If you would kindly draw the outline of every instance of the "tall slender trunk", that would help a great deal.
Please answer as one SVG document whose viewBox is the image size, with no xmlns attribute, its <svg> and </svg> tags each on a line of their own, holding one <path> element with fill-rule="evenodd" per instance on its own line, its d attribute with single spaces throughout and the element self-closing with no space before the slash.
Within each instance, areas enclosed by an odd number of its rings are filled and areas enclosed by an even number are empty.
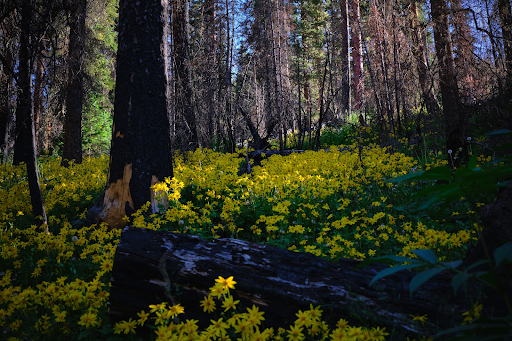
<svg viewBox="0 0 512 341">
<path fill-rule="evenodd" d="M 13 75 L 14 65 L 12 53 L 9 43 L 5 44 L 5 64 L 0 65 L 0 163 L 6 162 L 9 154 L 9 133 L 11 129 L 13 117 L 12 112 L 12 102 L 13 80 Z"/>
<path fill-rule="evenodd" d="M 341 73 L 342 82 L 341 87 L 341 109 L 342 113 L 345 117 L 349 116 L 351 111 L 350 90 L 350 84 L 351 80 L 350 75 L 350 52 L 349 29 L 349 15 L 348 0 L 340 0 L 341 18 L 340 32 L 341 36 L 341 56 L 342 60 Z"/>
<path fill-rule="evenodd" d="M 394 10 L 392 14 L 393 24 L 393 44 L 394 74 L 395 102 L 397 119 L 398 123 L 398 134 L 400 137 L 402 133 L 401 120 L 400 109 L 399 90 L 399 86 L 398 82 L 397 75 L 400 71 L 398 52 L 396 34 L 396 18 Z"/>
<path fill-rule="evenodd" d="M 297 148 L 299 149 L 303 149 L 304 131 L 303 127 L 302 112 L 302 101 L 301 90 L 302 92 L 300 77 L 301 79 L 301 67 L 300 69 L 301 61 L 300 57 L 299 55 L 297 62 L 297 79 L 298 101 L 298 113 L 297 117 L 298 127 L 298 139 Z M 298 50 L 298 54 L 300 54 L 300 47 Z"/>
<path fill-rule="evenodd" d="M 34 89 L 34 125 L 35 135 L 34 137 L 36 149 L 36 154 L 37 156 L 40 145 L 39 132 L 43 106 L 43 90 L 45 86 L 44 68 L 45 58 L 44 53 L 41 49 L 41 52 L 36 60 L 35 78 Z"/>
<path fill-rule="evenodd" d="M 445 118 L 445 129 L 447 150 L 451 150 L 451 157 L 449 161 L 451 166 L 456 167 L 460 164 L 461 159 L 467 159 L 467 152 L 464 139 L 465 129 L 465 121 L 464 112 L 459 98 L 452 44 L 447 15 L 447 8 L 445 0 L 430 0 L 432 12 L 432 17 L 434 25 L 434 36 L 436 53 L 439 65 L 439 70 L 440 88 L 442 97 L 444 118 Z"/>
<path fill-rule="evenodd" d="M 172 32 L 175 69 L 174 77 L 175 83 L 176 99 L 175 108 L 182 114 L 180 115 L 184 120 L 185 139 L 182 146 L 183 150 L 194 150 L 198 148 L 198 139 L 197 126 L 194 108 L 192 100 L 193 94 L 191 82 L 190 57 L 190 52 L 188 28 L 189 19 L 188 10 L 188 0 L 172 0 Z"/>
<path fill-rule="evenodd" d="M 451 4 L 451 10 L 455 13 L 451 16 L 452 20 L 452 26 L 454 27 L 452 39 L 455 48 L 454 51 L 455 56 L 454 60 L 456 68 L 457 76 L 459 83 L 459 91 L 462 96 L 461 100 L 465 103 L 473 103 L 475 100 L 475 90 L 473 73 L 476 62 L 474 55 L 474 39 L 471 33 L 471 29 L 467 12 L 463 11 L 461 0 L 450 0 Z"/>
<path fill-rule="evenodd" d="M 412 44 L 412 52 L 416 62 L 416 66 L 418 74 L 418 78 L 423 97 L 427 110 L 431 114 L 437 113 L 440 111 L 439 104 L 434 94 L 433 87 L 433 80 L 428 68 L 426 56 L 426 51 L 424 43 L 423 35 L 418 17 L 417 0 L 410 0 L 409 7 L 409 25 L 411 30 Z"/>
<path fill-rule="evenodd" d="M 361 30 L 359 29 L 360 21 L 360 9 L 359 0 L 350 0 L 351 20 L 353 25 L 351 32 L 352 49 L 353 71 L 353 86 L 354 102 L 353 109 L 364 111 L 364 93 L 363 68 L 363 63 L 361 35 Z"/>
<path fill-rule="evenodd" d="M 272 13 L 273 11 L 272 7 L 271 0 L 268 0 L 269 19 L 270 25 L 270 38 L 272 42 L 272 55 L 273 77 L 274 91 L 275 111 L 276 117 L 272 119 L 278 122 L 278 135 L 281 154 L 283 151 L 283 142 L 282 135 L 283 131 L 283 126 L 281 110 L 281 98 L 279 84 L 278 66 L 278 62 L 276 54 L 276 40 L 274 32 L 274 26 L 273 19 L 274 17 Z"/>
<path fill-rule="evenodd" d="M 66 113 L 64 125 L 64 142 L 61 166 L 67 166 L 72 159 L 76 163 L 82 163 L 82 116 L 84 89 L 83 78 L 85 40 L 85 27 L 86 9 L 87 5 L 86 0 L 76 0 L 69 4 L 71 12 L 69 18 L 69 25 L 70 29 L 69 40 L 68 75 L 66 102 Z"/>
<path fill-rule="evenodd" d="M 501 22 L 501 26 L 505 56 L 506 79 L 507 87 L 508 99 L 509 103 L 512 102 L 512 20 L 511 5 L 509 0 L 498 0 L 498 4 L 499 14 Z"/>
<path fill-rule="evenodd" d="M 318 127 L 316 133 L 315 139 L 316 143 L 316 149 L 320 149 L 321 147 L 320 136 L 321 138 L 321 130 L 325 114 L 326 108 L 324 105 L 325 104 L 324 97 L 325 83 L 327 71 L 327 67 L 329 59 L 329 49 L 327 49 L 327 54 L 324 66 L 324 70 L 321 84 L 320 89 L 320 110 L 319 114 Z"/>
<path fill-rule="evenodd" d="M 207 8 L 206 13 L 207 13 L 206 24 L 206 36 L 207 42 L 206 47 L 208 68 L 207 73 L 207 94 L 208 98 L 207 102 L 208 108 L 208 130 L 210 141 L 210 147 L 214 141 L 215 135 L 217 133 L 215 124 L 216 122 L 215 116 L 216 116 L 216 96 L 215 88 L 216 84 L 215 79 L 215 70 L 214 66 L 216 62 L 215 47 L 216 43 L 215 26 L 215 19 L 216 15 L 215 8 L 215 0 L 208 0 L 206 3 Z"/>
<path fill-rule="evenodd" d="M 499 68 L 499 60 L 497 50 L 497 45 L 494 32 L 493 26 L 491 20 L 491 14 L 489 8 L 489 0 L 485 0 L 485 4 L 487 21 L 488 39 L 489 38 L 491 45 L 491 50 L 495 67 L 497 71 Z M 503 99 L 504 93 L 502 81 L 499 76 L 497 78 L 498 90 L 499 99 Z"/>
<path fill-rule="evenodd" d="M 28 181 L 33 214 L 39 224 L 46 224 L 47 220 L 41 189 L 39 184 L 39 180 L 35 150 L 33 112 L 33 107 L 31 89 L 31 80 L 32 58 L 30 49 L 32 32 L 31 32 L 33 0 L 24 0 L 21 5 L 21 15 L 18 75 L 18 84 L 19 90 L 17 99 L 16 118 L 16 134 L 14 156 L 13 164 L 18 165 L 23 162 L 26 164 Z"/>
</svg>

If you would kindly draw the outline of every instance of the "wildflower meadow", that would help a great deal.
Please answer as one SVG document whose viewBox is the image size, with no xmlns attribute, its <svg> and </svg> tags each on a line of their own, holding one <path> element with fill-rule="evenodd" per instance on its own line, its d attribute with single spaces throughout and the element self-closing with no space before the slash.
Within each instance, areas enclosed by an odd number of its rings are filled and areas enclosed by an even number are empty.
<svg viewBox="0 0 512 341">
<path fill-rule="evenodd" d="M 430 185 L 430 181 L 390 182 L 397 177 L 421 169 L 428 169 L 447 163 L 447 157 L 431 151 L 422 163 L 410 155 L 407 148 L 393 153 L 374 144 L 369 144 L 359 151 L 357 145 L 333 146 L 324 150 L 269 157 L 249 175 L 240 172 L 241 159 L 238 154 L 227 154 L 205 149 L 175 159 L 174 177 L 156 185 L 155 189 L 168 198 L 168 208 L 162 207 L 160 213 L 148 214 L 144 208 L 126 218 L 131 226 L 198 235 L 209 240 L 221 237 L 235 238 L 277 246 L 295 252 L 307 252 L 329 260 L 345 257 L 361 260 L 390 254 L 416 258 L 412 250 L 431 249 L 443 262 L 464 259 L 468 245 L 476 243 L 480 228 L 478 216 L 462 196 L 449 214 L 428 214 L 415 210 L 411 195 Z M 197 302 L 211 316 L 210 327 L 200 331 L 195 320 L 180 320 L 180 314 L 188 307 L 166 302 L 155 302 L 139 314 L 137 320 L 122 321 L 112 325 L 108 317 L 109 284 L 115 251 L 122 230 L 85 224 L 85 214 L 104 189 L 108 167 L 108 157 L 88 158 L 81 164 L 74 164 L 67 168 L 60 167 L 60 159 L 42 159 L 38 167 L 48 218 L 48 226 L 36 227 L 32 214 L 25 168 L 4 164 L 0 168 L 0 338 L 8 340 L 147 340 L 393 340 L 393 331 L 375 327 L 349 325 L 344 319 L 331 326 L 322 321 L 322 306 L 312 306 L 307 311 L 298 311 L 295 323 L 277 330 L 266 328 L 264 311 L 255 306 L 240 310 L 230 294 L 236 287 L 236 278 L 218 278 L 203 301 Z M 477 302 L 466 314 L 466 324 L 481 315 L 482 305 Z M 419 325 L 429 316 L 414 316 Z M 482 165 L 490 160 L 482 154 L 478 159 Z M 427 339 L 430 335 L 418 335 L 418 339 Z"/>
</svg>

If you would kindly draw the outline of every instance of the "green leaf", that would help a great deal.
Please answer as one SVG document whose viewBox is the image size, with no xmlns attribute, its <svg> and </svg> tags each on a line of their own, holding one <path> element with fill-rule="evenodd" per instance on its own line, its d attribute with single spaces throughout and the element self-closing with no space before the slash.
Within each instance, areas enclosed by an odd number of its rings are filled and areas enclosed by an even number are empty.
<svg viewBox="0 0 512 341">
<path fill-rule="evenodd" d="M 507 129 L 499 129 L 501 130 L 497 130 L 487 134 L 488 135 L 512 135 L 512 131 Z"/>
<path fill-rule="evenodd" d="M 408 174 L 398 177 L 391 181 L 392 183 L 408 180 L 412 180 L 416 179 L 423 180 L 453 180 L 452 174 L 452 170 L 445 166 L 441 166 L 430 169 L 426 171 L 422 171 Z"/>
<path fill-rule="evenodd" d="M 435 185 L 427 187 L 421 190 L 412 197 L 414 198 L 418 198 L 427 194 L 438 192 L 438 193 L 442 193 L 446 192 L 451 191 L 454 189 L 458 189 L 459 188 L 457 184 L 455 183 L 448 183 L 450 184 Z"/>
<path fill-rule="evenodd" d="M 418 250 L 412 250 L 411 252 L 424 259 L 430 263 L 432 264 L 436 264 L 439 262 L 437 257 L 433 251 L 426 249 L 420 249 Z"/>
<path fill-rule="evenodd" d="M 370 285 L 370 286 L 376 281 L 381 278 L 385 277 L 402 270 L 415 268 L 416 267 L 423 265 L 423 264 L 419 263 L 421 264 L 415 264 L 401 265 L 388 268 L 381 271 L 371 280 Z"/>
<path fill-rule="evenodd" d="M 491 272 L 487 271 L 489 272 L 484 272 L 482 275 L 478 276 L 480 280 L 481 280 L 486 284 L 498 292 L 500 289 L 500 285 L 499 280 L 495 274 L 496 273 Z"/>
<path fill-rule="evenodd" d="M 459 273 L 452 278 L 452 288 L 454 289 L 454 293 L 456 296 L 457 291 L 462 284 L 472 277 L 476 277 L 478 273 L 468 273 L 467 271 L 476 266 L 484 264 L 488 262 L 488 260 L 481 260 L 472 264 L 466 269 L 463 272 Z"/>
<path fill-rule="evenodd" d="M 512 241 L 501 246 L 494 251 L 494 258 L 496 262 L 496 266 L 500 266 L 498 265 L 505 259 L 511 262 L 512 262 Z"/>
<path fill-rule="evenodd" d="M 467 267 L 465 271 L 471 270 L 472 269 L 483 264 L 485 264 L 489 262 L 489 260 L 485 259 L 481 260 L 480 260 L 473 263 Z"/>
<path fill-rule="evenodd" d="M 424 172 L 425 171 L 421 171 L 419 172 L 411 173 L 401 176 L 398 177 L 390 181 L 393 183 L 401 182 L 406 180 L 419 179 Z"/>
<path fill-rule="evenodd" d="M 441 272 L 446 270 L 446 268 L 442 267 L 437 267 L 420 273 L 413 277 L 413 278 L 410 283 L 410 296 L 412 297 L 413 292 L 421 285 L 428 280 L 437 274 Z"/>
<path fill-rule="evenodd" d="M 460 260 L 455 260 L 457 261 L 449 262 L 450 263 L 445 262 L 441 262 L 441 264 L 447 268 L 455 269 L 456 268 L 464 261 Z"/>
</svg>

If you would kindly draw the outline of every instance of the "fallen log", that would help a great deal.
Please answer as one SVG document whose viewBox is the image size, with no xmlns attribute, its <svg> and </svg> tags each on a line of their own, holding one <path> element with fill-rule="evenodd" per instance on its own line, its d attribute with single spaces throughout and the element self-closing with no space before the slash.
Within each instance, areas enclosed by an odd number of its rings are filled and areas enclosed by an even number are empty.
<svg viewBox="0 0 512 341">
<path fill-rule="evenodd" d="M 213 316 L 204 313 L 200 303 L 208 293 L 218 276 L 228 277 L 232 275 L 237 282 L 235 290 L 231 290 L 232 295 L 241 301 L 240 306 L 250 307 L 254 304 L 265 313 L 264 327 L 288 327 L 294 323 L 297 311 L 320 305 L 323 312 L 323 320 L 333 327 L 341 317 L 353 325 L 369 325 L 385 327 L 387 331 L 393 330 L 405 336 L 413 336 L 427 328 L 430 334 L 460 323 L 463 317 L 462 313 L 468 310 L 460 294 L 454 299 L 449 276 L 440 274 L 416 290 L 412 298 L 409 294 L 409 283 L 414 273 L 409 271 L 403 271 L 377 281 L 373 286 L 369 286 L 371 279 L 380 271 L 389 265 L 375 263 L 362 269 L 354 269 L 360 261 L 343 258 L 336 262 L 331 262 L 307 253 L 297 253 L 274 247 L 225 238 L 209 242 L 197 236 L 150 230 L 139 228 L 125 227 L 115 253 L 110 292 L 109 315 L 113 322 L 137 317 L 136 313 L 142 310 L 148 311 L 149 304 L 175 301 L 185 307 L 184 319 L 197 319 L 201 327 L 206 327 Z M 412 319 L 411 314 L 417 316 L 428 314 L 428 319 L 423 326 Z"/>
</svg>

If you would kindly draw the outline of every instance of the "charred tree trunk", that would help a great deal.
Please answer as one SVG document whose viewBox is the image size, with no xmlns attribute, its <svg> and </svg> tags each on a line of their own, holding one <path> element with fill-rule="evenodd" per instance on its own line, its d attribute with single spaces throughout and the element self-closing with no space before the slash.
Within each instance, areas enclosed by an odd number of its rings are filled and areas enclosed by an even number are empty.
<svg viewBox="0 0 512 341">
<path fill-rule="evenodd" d="M 76 0 L 69 4 L 70 15 L 69 18 L 69 27 L 70 27 L 69 40 L 68 74 L 66 98 L 66 113 L 64 125 L 64 136 L 63 151 L 61 165 L 67 167 L 73 159 L 75 163 L 82 163 L 82 112 L 84 91 L 83 78 L 85 39 L 86 0 Z"/>
<path fill-rule="evenodd" d="M 172 175 L 172 163 L 169 114 L 167 108 L 167 87 L 168 81 L 167 66 L 168 3 L 164 1 L 138 0 L 122 0 L 119 7 L 119 46 L 117 55 L 116 82 L 112 139 L 109 170 L 106 188 L 95 205 L 88 213 L 88 218 L 94 222 L 106 221 L 110 227 L 126 226 L 124 218 L 150 201 L 153 212 L 157 212 L 159 203 L 151 186 Z"/>
<path fill-rule="evenodd" d="M 195 236 L 127 227 L 123 231 L 115 254 L 110 293 L 110 316 L 113 321 L 137 319 L 136 313 L 148 309 L 149 304 L 157 304 L 164 301 L 179 303 L 185 307 L 184 319 L 198 319 L 201 327 L 206 327 L 210 318 L 199 305 L 218 276 L 233 276 L 237 283 L 235 290 L 230 291 L 234 298 L 241 301 L 240 306 L 250 307 L 256 304 L 265 314 L 265 327 L 286 327 L 294 323 L 298 309 L 309 309 L 310 304 L 320 305 L 324 312 L 323 318 L 332 328 L 341 317 L 356 325 L 359 321 L 354 318 L 361 309 L 365 309 L 365 318 L 370 325 L 376 325 L 409 336 L 422 332 L 422 327 L 413 321 L 411 315 L 429 315 L 425 326 L 431 332 L 460 323 L 466 310 L 463 294 L 454 299 L 450 276 L 440 274 L 416 290 L 413 296 L 409 296 L 409 282 L 415 272 L 405 271 L 381 279 L 371 288 L 369 283 L 376 273 L 389 266 L 381 264 L 373 264 L 359 270 L 354 268 L 360 261 L 342 258 L 337 262 L 331 262 L 306 253 L 297 253 L 282 249 L 233 239 L 219 239 L 209 242 Z"/>
<path fill-rule="evenodd" d="M 450 167 L 457 167 L 460 163 L 461 159 L 467 159 L 467 151 L 464 138 L 465 128 L 464 112 L 459 98 L 455 67 L 453 56 L 453 52 L 447 14 L 447 8 L 445 0 L 431 0 L 432 17 L 434 24 L 434 32 L 435 46 L 439 67 L 440 88 L 442 97 L 443 107 L 443 113 L 445 121 L 446 143 L 447 150 L 452 150 L 452 157 L 449 161 Z"/>
<path fill-rule="evenodd" d="M 33 107 L 31 90 L 32 78 L 31 80 L 32 59 L 30 47 L 31 39 L 32 10 L 33 0 L 24 0 L 21 5 L 21 25 L 18 74 L 18 84 L 19 90 L 17 99 L 16 118 L 16 132 L 14 156 L 13 164 L 18 165 L 24 161 L 27 168 L 27 175 L 33 213 L 36 220 L 39 224 L 46 224 L 47 220 L 39 180 L 35 150 L 33 114 Z"/>
</svg>

